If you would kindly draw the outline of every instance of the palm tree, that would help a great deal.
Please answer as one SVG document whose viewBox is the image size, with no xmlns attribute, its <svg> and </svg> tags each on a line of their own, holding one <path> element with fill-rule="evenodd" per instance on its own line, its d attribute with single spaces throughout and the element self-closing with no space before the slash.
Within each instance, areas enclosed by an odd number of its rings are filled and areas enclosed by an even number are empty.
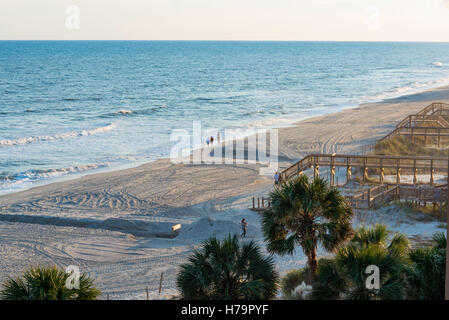
<svg viewBox="0 0 449 320">
<path fill-rule="evenodd" d="M 352 209 L 337 188 L 331 186 L 323 179 L 318 177 L 310 182 L 306 175 L 302 175 L 285 183 L 279 188 L 270 193 L 271 207 L 263 213 L 262 222 L 262 228 L 267 243 L 268 252 L 282 254 L 292 254 L 297 245 L 301 246 L 307 258 L 311 282 L 315 276 L 317 268 L 317 247 L 319 243 L 328 251 L 333 251 L 342 243 L 351 237 L 353 233 L 350 221 L 353 215 Z"/>
<path fill-rule="evenodd" d="M 182 265 L 177 280 L 177 285 L 184 299 L 228 300 L 233 299 L 269 299 L 276 296 L 278 276 L 272 258 L 263 256 L 259 247 L 252 241 L 240 244 L 237 236 L 228 236 L 222 241 L 212 238 L 204 242 L 200 249 L 195 250 L 188 263 Z"/>
<path fill-rule="evenodd" d="M 79 289 L 68 289 L 66 285 L 67 278 L 71 275 L 59 269 L 55 266 L 49 267 L 32 267 L 24 272 L 23 276 L 15 279 L 11 278 L 7 279 L 0 294 L 0 298 L 4 300 L 94 300 L 98 298 L 101 292 L 93 286 L 93 280 L 83 273 L 79 277 Z"/>
<path fill-rule="evenodd" d="M 334 259 L 328 260 L 324 263 L 320 262 L 312 296 L 316 299 L 342 299 L 360 300 L 383 299 L 405 299 L 406 280 L 405 273 L 408 261 L 409 242 L 403 234 L 396 234 L 390 239 L 388 230 L 385 225 L 377 224 L 372 229 L 360 228 L 348 244 L 339 249 Z M 367 288 L 366 281 L 369 274 L 365 272 L 370 265 L 377 266 L 379 271 L 379 289 Z"/>
<path fill-rule="evenodd" d="M 432 236 L 436 246 L 428 248 L 420 248 L 412 250 L 409 255 L 412 264 L 407 273 L 409 283 L 408 294 L 410 299 L 437 300 L 443 300 L 445 295 L 445 280 L 446 250 L 446 237 L 444 233 L 440 232 Z"/>
</svg>

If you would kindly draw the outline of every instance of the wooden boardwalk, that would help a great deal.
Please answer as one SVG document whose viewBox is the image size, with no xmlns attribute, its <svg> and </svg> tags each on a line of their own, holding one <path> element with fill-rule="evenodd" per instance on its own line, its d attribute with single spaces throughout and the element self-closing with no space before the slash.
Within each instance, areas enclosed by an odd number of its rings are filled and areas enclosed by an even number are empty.
<svg viewBox="0 0 449 320">
<path fill-rule="evenodd" d="M 428 141 L 439 147 L 441 144 L 441 138 L 445 138 L 449 137 L 449 121 L 442 116 L 449 116 L 449 104 L 441 103 L 433 103 L 416 114 L 407 116 L 398 124 L 397 124 L 395 129 L 384 137 L 374 143 L 377 144 L 399 135 L 402 136 L 410 136 L 414 144 L 414 137 L 420 137 L 424 138 L 424 145 L 427 145 Z"/>
<path fill-rule="evenodd" d="M 377 141 L 376 145 L 394 137 L 399 136 L 406 136 L 411 138 L 411 143 L 416 143 L 418 139 L 414 139 L 417 137 L 420 137 L 424 145 L 429 145 L 429 143 L 434 146 L 440 147 L 442 144 L 442 140 L 447 141 L 449 137 L 449 128 L 437 127 L 401 127 L 396 129 L 381 139 Z"/>
<path fill-rule="evenodd" d="M 369 209 L 376 208 L 395 199 L 402 199 L 408 201 L 414 201 L 420 203 L 439 203 L 439 207 L 442 208 L 442 203 L 447 202 L 447 185 L 438 187 L 405 185 L 386 184 L 380 185 L 365 190 L 357 195 L 347 198 L 353 208 L 360 209 Z"/>
<path fill-rule="evenodd" d="M 313 169 L 314 177 L 318 175 L 320 167 L 328 167 L 331 186 L 335 184 L 335 176 L 336 168 L 342 167 L 346 169 L 346 181 L 350 180 L 354 168 L 359 169 L 362 177 L 362 183 L 368 182 L 373 183 L 373 179 L 369 178 L 369 173 L 375 172 L 377 177 L 374 181 L 380 185 L 365 190 L 361 193 L 351 197 L 347 197 L 354 208 L 372 208 L 394 199 L 405 199 L 414 201 L 439 203 L 441 208 L 443 202 L 447 202 L 447 184 L 444 188 L 435 186 L 434 174 L 439 173 L 447 176 L 449 161 L 449 157 L 415 156 L 407 156 L 336 154 L 310 154 L 281 172 L 281 182 L 285 182 L 301 174 L 308 169 Z M 426 146 L 429 142 L 439 147 L 448 147 L 449 131 L 449 122 L 447 118 L 449 114 L 449 104 L 443 103 L 432 103 L 417 113 L 408 116 L 399 123 L 393 131 L 372 145 L 363 147 L 364 152 L 377 150 L 379 143 L 396 136 L 405 136 L 410 137 L 413 144 L 417 140 L 421 140 Z M 253 198 L 252 210 L 260 212 L 267 210 L 270 206 L 270 198 Z M 418 180 L 418 175 L 429 175 L 428 186 L 421 186 Z M 385 183 L 385 171 L 395 176 L 395 183 Z M 407 184 L 401 181 L 401 175 L 413 175 L 413 181 Z"/>
<path fill-rule="evenodd" d="M 379 172 L 379 183 L 383 183 L 385 169 L 390 169 L 394 170 L 396 177 L 396 184 L 401 184 L 401 173 L 411 173 L 414 177 L 413 184 L 417 184 L 417 174 L 428 174 L 430 185 L 434 185 L 434 174 L 438 172 L 446 174 L 448 167 L 448 158 L 444 157 L 416 156 L 398 156 L 376 155 L 363 155 L 325 154 L 312 154 L 307 156 L 283 171 L 281 174 L 281 180 L 286 181 L 301 174 L 306 170 L 310 168 L 314 169 L 314 176 L 318 175 L 320 167 L 329 167 L 330 171 L 330 180 L 331 184 L 335 184 L 335 167 L 346 167 L 346 176 L 347 180 L 351 179 L 353 168 L 356 167 L 362 172 L 363 182 L 367 182 L 369 169 L 377 169 Z"/>
</svg>

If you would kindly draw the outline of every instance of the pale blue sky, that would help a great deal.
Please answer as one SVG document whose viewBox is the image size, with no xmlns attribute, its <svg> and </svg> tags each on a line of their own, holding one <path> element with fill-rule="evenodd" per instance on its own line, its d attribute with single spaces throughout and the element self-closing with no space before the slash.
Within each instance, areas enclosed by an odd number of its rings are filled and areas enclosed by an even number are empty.
<svg viewBox="0 0 449 320">
<path fill-rule="evenodd" d="M 0 5 L 0 39 L 122 39 L 155 40 L 312 40 L 357 41 L 449 41 L 449 0 L 1 0 Z M 75 18 L 65 12 L 70 5 L 75 5 L 79 10 L 79 30 Z"/>
</svg>

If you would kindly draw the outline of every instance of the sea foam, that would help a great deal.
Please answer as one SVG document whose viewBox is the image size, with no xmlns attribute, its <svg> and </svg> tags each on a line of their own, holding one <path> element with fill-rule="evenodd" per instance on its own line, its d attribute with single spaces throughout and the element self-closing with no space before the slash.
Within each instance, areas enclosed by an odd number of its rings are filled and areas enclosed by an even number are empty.
<svg viewBox="0 0 449 320">
<path fill-rule="evenodd" d="M 75 131 L 58 134 L 54 135 L 38 136 L 24 137 L 16 139 L 8 140 L 0 140 L 0 147 L 5 147 L 10 146 L 21 145 L 38 142 L 43 142 L 59 140 L 64 139 L 70 139 L 85 136 L 93 135 L 102 133 L 110 131 L 118 126 L 114 123 L 105 126 L 92 129 L 88 130 Z"/>
</svg>

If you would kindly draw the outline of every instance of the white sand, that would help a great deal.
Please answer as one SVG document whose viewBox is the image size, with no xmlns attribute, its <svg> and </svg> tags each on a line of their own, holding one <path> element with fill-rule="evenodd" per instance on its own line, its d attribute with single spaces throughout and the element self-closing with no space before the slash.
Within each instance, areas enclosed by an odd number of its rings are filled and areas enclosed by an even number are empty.
<svg viewBox="0 0 449 320">
<path fill-rule="evenodd" d="M 263 245 L 259 215 L 248 210 L 252 197 L 266 195 L 272 187 L 271 178 L 259 175 L 259 166 L 253 164 L 231 165 L 174 165 L 168 160 L 161 160 L 130 169 L 86 176 L 79 179 L 55 183 L 0 197 L 0 283 L 8 276 L 14 276 L 31 264 L 54 263 L 62 267 L 73 263 L 97 279 L 97 286 L 112 299 L 144 299 L 146 285 L 150 291 L 150 298 L 168 298 L 177 292 L 175 284 L 177 268 L 202 241 L 210 236 L 222 237 L 229 233 L 240 234 L 240 219 L 246 218 L 249 225 L 247 237 Z M 418 94 L 403 97 L 302 121 L 296 127 L 279 129 L 280 151 L 280 165 L 285 167 L 311 152 L 356 152 L 364 145 L 372 143 L 390 131 L 399 120 L 435 101 L 449 102 L 449 86 Z M 439 229 L 440 223 L 410 221 L 404 214 L 385 209 L 365 212 L 355 218 L 356 226 L 363 223 L 386 222 L 393 230 L 407 233 L 412 238 L 420 235 L 426 239 Z M 281 273 L 304 265 L 305 259 L 299 248 L 294 256 L 275 256 L 277 267 Z M 171 239 L 170 225 L 181 223 L 182 227 L 177 237 Z M 161 271 L 164 272 L 162 295 L 157 292 Z M 320 256 L 327 255 L 320 249 Z"/>
</svg>

